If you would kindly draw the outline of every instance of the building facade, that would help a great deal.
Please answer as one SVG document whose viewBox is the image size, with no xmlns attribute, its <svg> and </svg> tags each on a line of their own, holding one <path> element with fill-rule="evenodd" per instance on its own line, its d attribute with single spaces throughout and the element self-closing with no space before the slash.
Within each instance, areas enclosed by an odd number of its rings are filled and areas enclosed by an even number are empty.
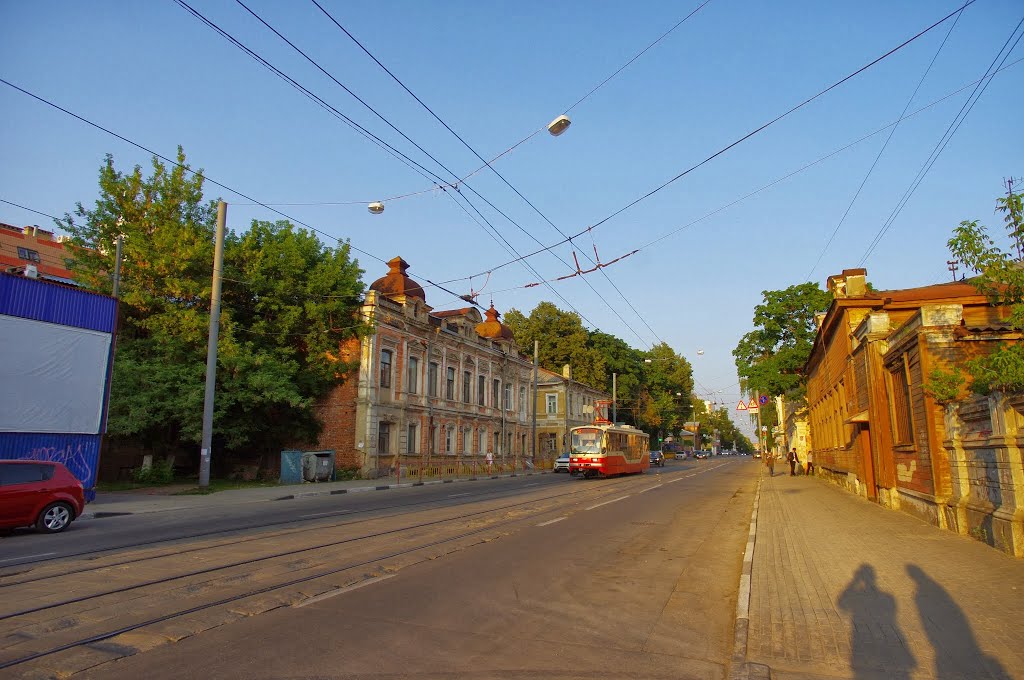
<svg viewBox="0 0 1024 680">
<path fill-rule="evenodd" d="M 560 454 L 568 451 L 568 431 L 574 427 L 593 424 L 595 416 L 595 406 L 598 401 L 610 401 L 610 395 L 572 379 L 571 366 L 565 365 L 562 375 L 539 368 L 536 401 L 537 423 L 536 466 L 548 469 Z"/>
<path fill-rule="evenodd" d="M 988 526 L 992 544 L 1013 542 L 1024 518 L 1024 470 L 1021 466 L 1021 440 L 1010 417 L 1011 433 L 983 446 L 955 441 L 961 429 L 947 418 L 947 406 L 938 402 L 927 385 L 935 369 L 948 370 L 992 350 L 1000 343 L 1021 341 L 1005 321 L 1006 309 L 994 306 L 971 285 L 961 281 L 903 290 L 873 291 L 867 286 L 865 269 L 853 269 L 828 279 L 834 300 L 823 317 L 806 367 L 810 450 L 819 474 L 871 500 L 960 533 L 973 534 L 978 526 Z M 991 422 L 974 434 L 991 438 L 994 430 Z"/>
<path fill-rule="evenodd" d="M 19 227 L 12 225 L 0 223 L 0 271 L 28 276 L 70 285 L 76 285 L 71 271 L 67 269 L 65 246 L 68 238 L 36 226 Z"/>
<path fill-rule="evenodd" d="M 532 361 L 518 352 L 510 329 L 501 322 L 493 304 L 483 317 L 475 306 L 435 312 L 427 303 L 423 288 L 407 275 L 408 264 L 398 256 L 389 262 L 390 272 L 370 286 L 359 313 L 372 332 L 340 349 L 339 361 L 357 365 L 348 376 L 317 408 L 324 427 L 317 446 L 335 451 L 337 467 L 358 469 L 364 476 L 443 474 L 442 467 L 512 469 L 523 466 L 530 455 Z"/>
</svg>

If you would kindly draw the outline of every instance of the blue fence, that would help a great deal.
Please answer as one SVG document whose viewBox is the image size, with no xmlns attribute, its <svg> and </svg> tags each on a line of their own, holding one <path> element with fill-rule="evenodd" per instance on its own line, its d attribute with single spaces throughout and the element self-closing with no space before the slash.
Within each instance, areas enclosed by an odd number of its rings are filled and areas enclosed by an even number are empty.
<svg viewBox="0 0 1024 680">
<path fill-rule="evenodd" d="M 86 490 L 86 499 L 91 502 L 95 497 L 95 487 L 98 473 L 101 435 L 23 433 L 0 433 L 0 459 L 55 461 L 64 464 L 83 484 Z"/>
</svg>

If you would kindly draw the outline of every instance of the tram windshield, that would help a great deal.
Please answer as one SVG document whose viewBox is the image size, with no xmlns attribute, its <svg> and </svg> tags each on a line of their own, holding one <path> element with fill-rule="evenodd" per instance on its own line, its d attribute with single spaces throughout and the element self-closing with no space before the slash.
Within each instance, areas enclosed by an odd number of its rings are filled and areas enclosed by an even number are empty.
<svg viewBox="0 0 1024 680">
<path fill-rule="evenodd" d="M 601 430 L 596 428 L 590 429 L 573 429 L 571 439 L 571 448 L 573 453 L 600 453 L 603 434 Z"/>
</svg>

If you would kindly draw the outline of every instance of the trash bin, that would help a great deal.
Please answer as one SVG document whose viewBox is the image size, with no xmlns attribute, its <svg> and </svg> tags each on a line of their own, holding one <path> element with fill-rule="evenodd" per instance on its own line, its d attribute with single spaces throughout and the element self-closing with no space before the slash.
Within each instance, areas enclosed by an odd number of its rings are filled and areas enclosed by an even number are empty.
<svg viewBox="0 0 1024 680">
<path fill-rule="evenodd" d="M 307 482 L 326 482 L 332 479 L 334 471 L 334 451 L 317 451 L 315 452 L 304 452 L 302 460 L 302 466 L 303 480 Z"/>
<path fill-rule="evenodd" d="M 303 452 L 299 450 L 283 450 L 281 454 L 280 478 L 279 479 L 281 484 L 300 484 L 303 480 Z"/>
</svg>

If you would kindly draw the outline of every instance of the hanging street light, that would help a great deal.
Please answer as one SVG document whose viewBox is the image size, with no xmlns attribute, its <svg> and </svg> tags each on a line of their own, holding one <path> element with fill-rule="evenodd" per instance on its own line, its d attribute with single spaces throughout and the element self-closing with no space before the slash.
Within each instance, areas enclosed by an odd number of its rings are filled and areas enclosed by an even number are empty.
<svg viewBox="0 0 1024 680">
<path fill-rule="evenodd" d="M 560 115 L 551 122 L 547 127 L 549 133 L 553 136 L 560 136 L 571 124 L 571 120 L 565 115 Z"/>
<path fill-rule="evenodd" d="M 375 214 L 381 214 L 384 210 L 384 203 L 380 201 L 376 201 L 368 204 L 368 209 L 370 213 Z"/>
</svg>

